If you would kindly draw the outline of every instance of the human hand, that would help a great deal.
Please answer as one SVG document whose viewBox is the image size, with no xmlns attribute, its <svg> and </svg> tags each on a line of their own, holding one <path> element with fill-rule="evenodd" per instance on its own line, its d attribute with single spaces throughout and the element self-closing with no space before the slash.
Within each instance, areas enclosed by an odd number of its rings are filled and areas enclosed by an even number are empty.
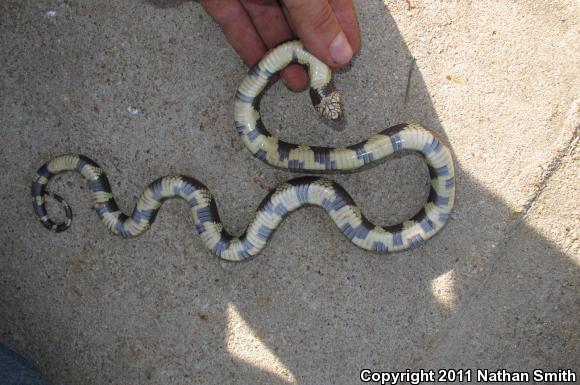
<svg viewBox="0 0 580 385">
<path fill-rule="evenodd" d="M 285 41 L 298 37 L 310 52 L 331 67 L 336 68 L 347 64 L 360 47 L 360 34 L 356 14 L 351 0 L 201 0 L 201 4 L 219 25 L 228 41 L 249 67 L 257 63 L 268 50 Z M 304 68 L 293 63 L 282 71 L 281 76 L 288 88 L 297 91 L 306 88 L 308 84 L 308 77 Z"/>
</svg>

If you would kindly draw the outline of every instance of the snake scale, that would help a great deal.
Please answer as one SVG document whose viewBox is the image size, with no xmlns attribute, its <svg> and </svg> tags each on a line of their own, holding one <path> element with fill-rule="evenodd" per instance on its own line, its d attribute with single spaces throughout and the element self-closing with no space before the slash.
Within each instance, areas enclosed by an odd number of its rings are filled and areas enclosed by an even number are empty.
<svg viewBox="0 0 580 385">
<path fill-rule="evenodd" d="M 326 178 L 311 176 L 296 178 L 281 184 L 262 201 L 244 234 L 235 238 L 225 230 L 220 220 L 215 202 L 208 188 L 189 176 L 167 176 L 157 179 L 143 191 L 130 217 L 121 212 L 114 199 L 107 177 L 98 164 L 85 156 L 72 154 L 58 156 L 41 166 L 32 184 L 32 196 L 35 213 L 46 228 L 58 232 L 66 230 L 72 222 L 72 210 L 60 196 L 48 193 L 46 187 L 50 179 L 57 174 L 68 171 L 77 171 L 87 180 L 97 215 L 111 232 L 125 238 L 137 237 L 149 229 L 164 201 L 173 198 L 181 198 L 188 203 L 194 218 L 196 231 L 213 254 L 225 260 L 234 261 L 245 260 L 261 252 L 287 214 L 304 206 L 313 205 L 323 208 L 345 236 L 354 244 L 366 250 L 385 252 L 405 250 L 430 238 L 442 228 L 448 219 L 454 203 L 455 189 L 453 159 L 450 151 L 434 132 L 417 124 L 402 124 L 385 129 L 363 142 L 345 147 L 316 147 L 287 143 L 271 135 L 260 120 L 259 100 L 267 84 L 274 75 L 293 61 L 307 66 L 310 79 L 310 95 L 316 111 L 325 118 L 333 121 L 341 119 L 340 95 L 333 86 L 330 69 L 306 50 L 298 40 L 280 45 L 272 50 L 250 70 L 237 90 L 235 97 L 235 126 L 244 143 L 254 156 L 274 167 L 318 173 L 328 171 L 355 170 L 401 151 L 414 151 L 422 154 L 428 166 L 431 180 L 430 192 L 426 204 L 414 217 L 398 225 L 384 227 L 376 225 L 367 220 L 348 193 L 338 184 Z M 51 195 L 65 206 L 66 221 L 57 224 L 48 217 L 45 205 L 46 195 Z"/>
</svg>

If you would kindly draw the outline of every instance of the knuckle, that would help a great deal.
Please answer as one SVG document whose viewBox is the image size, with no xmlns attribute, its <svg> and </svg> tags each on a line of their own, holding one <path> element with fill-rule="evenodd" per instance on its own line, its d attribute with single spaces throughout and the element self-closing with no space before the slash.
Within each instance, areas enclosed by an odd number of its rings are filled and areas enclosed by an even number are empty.
<svg viewBox="0 0 580 385">
<path fill-rule="evenodd" d="M 324 6 L 310 11 L 310 15 L 308 16 L 309 24 L 314 31 L 323 33 L 329 30 L 333 26 L 334 16 L 333 9 L 329 6 Z"/>
<path fill-rule="evenodd" d="M 284 5 L 286 9 L 293 17 L 294 22 L 303 27 L 304 29 L 323 33 L 329 30 L 332 26 L 335 18 L 333 9 L 330 6 L 326 0 L 319 1 L 285 0 Z"/>
</svg>

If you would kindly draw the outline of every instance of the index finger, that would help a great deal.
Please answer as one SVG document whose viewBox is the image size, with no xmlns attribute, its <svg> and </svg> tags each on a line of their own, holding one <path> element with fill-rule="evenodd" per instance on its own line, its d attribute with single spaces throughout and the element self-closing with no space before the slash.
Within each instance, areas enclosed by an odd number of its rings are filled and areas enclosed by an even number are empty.
<svg viewBox="0 0 580 385">
<path fill-rule="evenodd" d="M 223 0 L 219 1 L 211 0 L 202 0 L 201 4 L 217 23 L 220 27 L 229 43 L 239 55 L 247 66 L 250 67 L 257 63 L 267 51 L 267 49 L 242 4 L 237 0 Z"/>
</svg>

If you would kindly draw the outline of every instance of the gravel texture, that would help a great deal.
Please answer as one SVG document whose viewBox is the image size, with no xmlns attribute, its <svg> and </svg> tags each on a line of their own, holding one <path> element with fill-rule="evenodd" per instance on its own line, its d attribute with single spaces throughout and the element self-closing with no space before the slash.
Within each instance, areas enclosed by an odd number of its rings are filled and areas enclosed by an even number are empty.
<svg viewBox="0 0 580 385">
<path fill-rule="evenodd" d="M 452 220 L 441 234 L 413 251 L 384 256 L 361 251 L 346 240 L 320 209 L 303 209 L 288 218 L 262 255 L 245 264 L 223 263 L 212 257 L 194 233 L 193 222 L 184 202 L 167 202 L 150 232 L 131 242 L 110 235 L 92 210 L 89 195 L 78 175 L 62 175 L 50 186 L 72 204 L 76 219 L 69 231 L 56 235 L 44 230 L 32 213 L 28 189 L 36 168 L 51 157 L 64 152 L 83 153 L 100 163 L 107 172 L 120 206 L 128 212 L 147 183 L 164 174 L 179 173 L 194 176 L 212 189 L 227 228 L 241 233 L 268 189 L 292 176 L 254 160 L 233 129 L 233 95 L 246 70 L 199 4 L 189 1 L 0 1 L 0 126 L 2 133 L 0 188 L 0 341 L 35 361 L 54 384 L 189 384 L 357 384 L 360 369 L 397 370 L 428 368 L 507 368 L 514 370 L 578 368 L 580 292 L 578 113 L 580 108 L 578 2 L 561 0 L 475 1 L 395 0 L 357 2 L 364 46 L 350 67 L 335 74 L 337 87 L 343 91 L 348 118 L 345 130 L 337 133 L 317 119 L 306 94 L 292 94 L 277 82 L 262 101 L 265 126 L 286 140 L 319 145 L 352 144 L 401 121 L 416 121 L 432 127 L 448 140 L 457 159 L 457 203 Z M 392 225 L 420 209 L 428 191 L 428 172 L 418 156 L 405 156 L 360 173 L 336 176 L 373 221 Z"/>
</svg>

